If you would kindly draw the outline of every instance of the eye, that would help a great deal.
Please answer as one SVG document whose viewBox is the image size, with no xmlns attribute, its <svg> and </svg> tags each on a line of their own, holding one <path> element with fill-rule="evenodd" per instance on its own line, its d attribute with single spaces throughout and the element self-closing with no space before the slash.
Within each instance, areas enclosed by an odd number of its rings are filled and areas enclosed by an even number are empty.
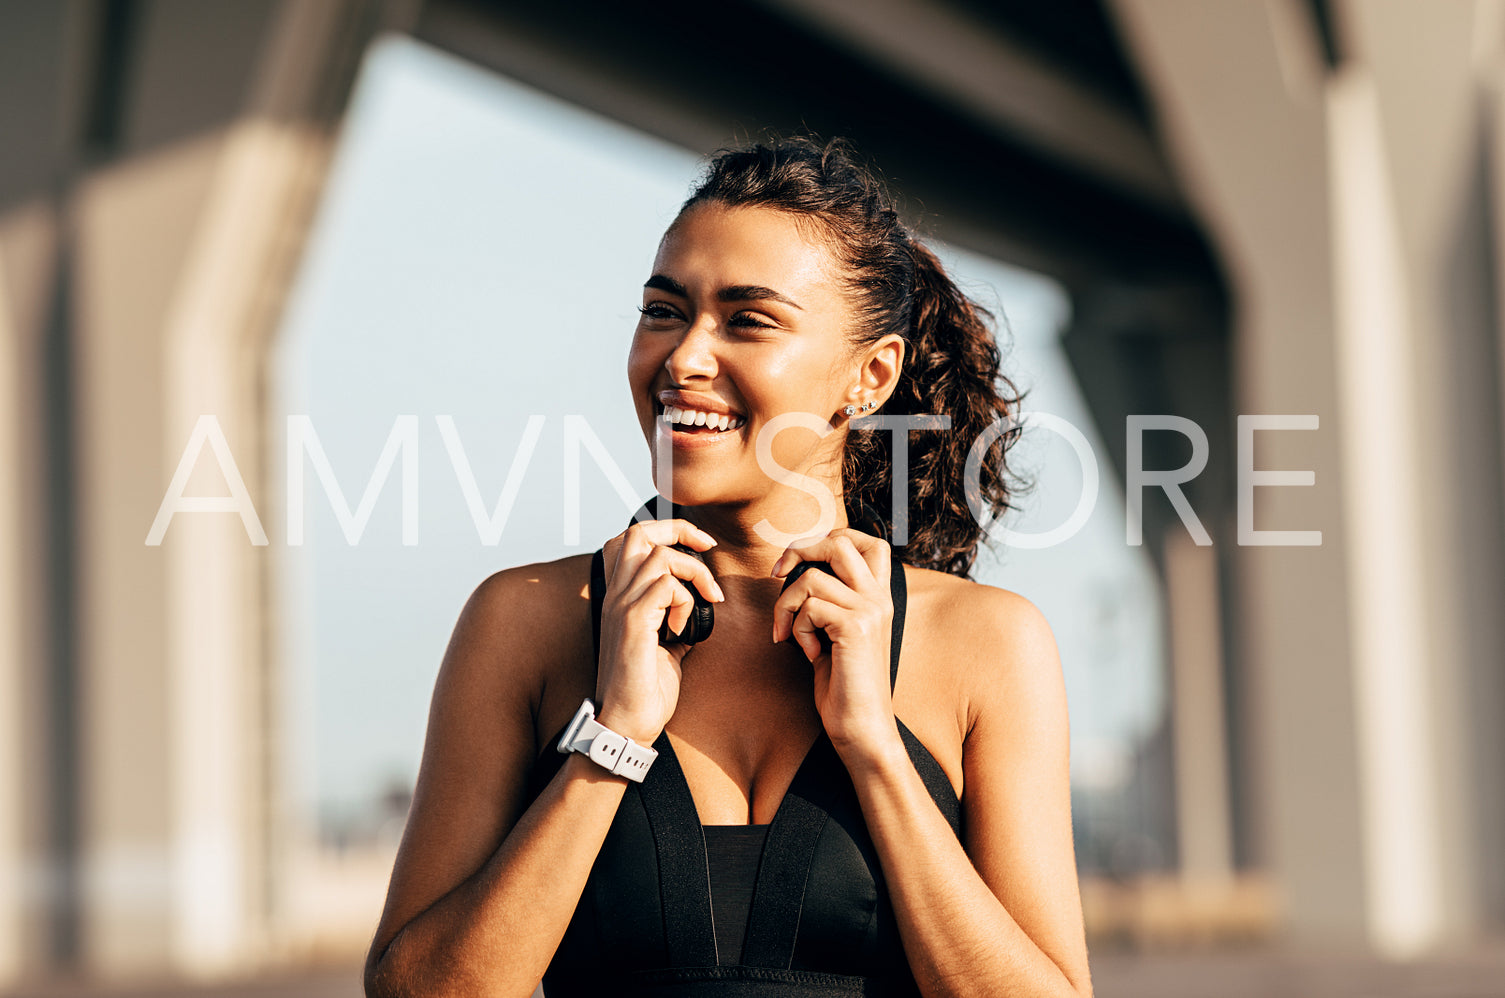
<svg viewBox="0 0 1505 998">
<path fill-rule="evenodd" d="M 760 321 L 751 313 L 744 312 L 735 314 L 732 318 L 731 324 L 735 325 L 755 328 L 770 329 L 776 328 L 774 325 Z"/>
<path fill-rule="evenodd" d="M 650 320 L 663 320 L 676 318 L 678 313 L 672 308 L 664 303 L 657 302 L 644 306 L 639 306 L 638 310 L 643 317 Z"/>
</svg>

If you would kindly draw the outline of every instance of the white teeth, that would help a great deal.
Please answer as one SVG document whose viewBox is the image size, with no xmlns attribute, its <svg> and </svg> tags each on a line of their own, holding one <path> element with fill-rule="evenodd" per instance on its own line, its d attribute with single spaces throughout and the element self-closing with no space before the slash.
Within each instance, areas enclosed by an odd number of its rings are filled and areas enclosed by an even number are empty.
<svg viewBox="0 0 1505 998">
<path fill-rule="evenodd" d="M 744 424 L 745 418 L 723 413 L 711 413 L 680 408 L 666 405 L 662 417 L 668 423 L 689 426 L 705 426 L 718 432 L 738 428 Z"/>
</svg>

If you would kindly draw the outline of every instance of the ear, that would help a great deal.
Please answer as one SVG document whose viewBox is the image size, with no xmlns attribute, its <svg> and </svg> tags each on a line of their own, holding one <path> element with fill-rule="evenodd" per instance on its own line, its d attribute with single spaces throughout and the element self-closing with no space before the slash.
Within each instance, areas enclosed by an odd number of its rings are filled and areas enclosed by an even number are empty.
<svg viewBox="0 0 1505 998">
<path fill-rule="evenodd" d="M 888 334 L 868 345 L 857 355 L 854 381 L 855 387 L 848 391 L 852 401 L 859 404 L 868 400 L 876 401 L 881 406 L 894 391 L 902 371 L 907 346 L 902 337 L 896 334 Z"/>
</svg>

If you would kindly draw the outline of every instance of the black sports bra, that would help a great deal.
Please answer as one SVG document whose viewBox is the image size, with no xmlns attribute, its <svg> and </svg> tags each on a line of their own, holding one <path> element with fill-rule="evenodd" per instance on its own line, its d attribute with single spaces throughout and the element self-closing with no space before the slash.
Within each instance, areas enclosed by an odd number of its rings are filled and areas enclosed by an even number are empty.
<svg viewBox="0 0 1505 998">
<path fill-rule="evenodd" d="M 683 772 L 665 733 L 653 743 L 660 754 L 642 784 L 629 784 L 561 942 L 542 981 L 546 998 L 599 998 L 603 994 L 666 998 L 709 996 L 804 998 L 868 995 L 917 996 L 919 992 L 907 962 L 873 841 L 869 838 L 852 780 L 824 731 L 807 754 L 768 826 L 702 826 Z M 913 765 L 953 830 L 961 836 L 961 804 L 941 765 L 901 720 L 897 724 Z M 892 565 L 891 685 L 897 676 L 907 594 L 902 563 L 895 556 Z M 561 728 L 534 765 L 529 795 L 535 800 L 565 759 L 554 750 Z M 597 654 L 605 577 L 601 551 L 592 560 L 591 602 Z M 732 942 L 741 912 L 739 897 L 749 897 L 739 953 Z"/>
</svg>

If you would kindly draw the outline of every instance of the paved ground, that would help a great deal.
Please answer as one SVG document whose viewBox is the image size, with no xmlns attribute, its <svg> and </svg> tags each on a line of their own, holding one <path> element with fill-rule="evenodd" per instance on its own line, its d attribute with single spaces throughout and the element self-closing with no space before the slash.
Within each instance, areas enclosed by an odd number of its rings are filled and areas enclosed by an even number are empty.
<svg viewBox="0 0 1505 998">
<path fill-rule="evenodd" d="M 1096 998 L 1505 998 L 1505 947 L 1397 966 L 1358 955 L 1281 953 L 1259 950 L 1237 952 L 1162 954 L 1094 953 L 1093 964 Z M 10 991 L 11 998 L 322 998 L 362 998 L 358 972 L 354 968 L 212 988 L 178 986 L 92 987 L 81 983 L 53 985 Z"/>
<path fill-rule="evenodd" d="M 363 998 L 359 968 L 352 967 L 348 969 L 323 971 L 301 975 L 272 978 L 232 985 L 209 987 L 164 983 L 153 985 L 109 986 L 77 982 L 60 982 L 21 988 L 3 993 L 9 998 L 284 998 Z"/>
<path fill-rule="evenodd" d="M 1207 954 L 1095 954 L 1092 963 L 1096 998 L 1388 998 L 1505 998 L 1505 948 L 1401 965 L 1391 964 L 1362 956 L 1275 953 L 1256 951 Z"/>
</svg>

